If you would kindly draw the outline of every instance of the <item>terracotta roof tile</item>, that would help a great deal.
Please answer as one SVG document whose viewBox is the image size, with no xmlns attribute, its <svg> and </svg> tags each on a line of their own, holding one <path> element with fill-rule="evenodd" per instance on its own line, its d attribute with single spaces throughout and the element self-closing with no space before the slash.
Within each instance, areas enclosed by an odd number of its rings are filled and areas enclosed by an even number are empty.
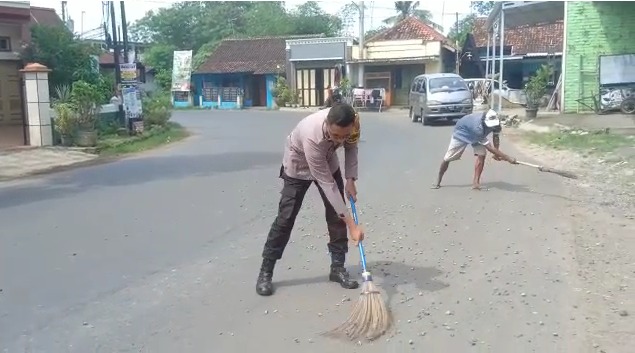
<svg viewBox="0 0 635 353">
<path fill-rule="evenodd" d="M 522 55 L 530 53 L 546 53 L 550 51 L 557 52 L 562 52 L 563 46 L 564 25 L 563 21 L 558 21 L 554 23 L 544 23 L 532 26 L 523 26 L 507 29 L 505 29 L 504 36 L 505 46 L 512 46 L 512 55 Z M 476 47 L 487 47 L 487 37 L 486 22 L 487 18 L 476 18 L 472 34 Z"/>
<path fill-rule="evenodd" d="M 57 14 L 54 9 L 50 8 L 35 7 L 31 6 L 31 25 L 36 25 L 36 24 L 40 25 L 49 26 L 63 26 L 64 24 L 60 17 Z"/>
<path fill-rule="evenodd" d="M 215 50 L 209 57 L 194 73 L 236 73 L 247 72 L 255 74 L 271 74 L 283 71 L 286 63 L 286 40 L 301 38 L 311 38 L 320 37 L 317 35 L 310 36 L 287 36 L 223 40 Z"/>
<path fill-rule="evenodd" d="M 403 40 L 422 39 L 426 41 L 432 41 L 447 42 L 447 38 L 442 34 L 433 28 L 417 18 L 413 16 L 407 17 L 390 28 L 384 30 L 367 40 L 367 42 L 399 40 Z"/>
</svg>

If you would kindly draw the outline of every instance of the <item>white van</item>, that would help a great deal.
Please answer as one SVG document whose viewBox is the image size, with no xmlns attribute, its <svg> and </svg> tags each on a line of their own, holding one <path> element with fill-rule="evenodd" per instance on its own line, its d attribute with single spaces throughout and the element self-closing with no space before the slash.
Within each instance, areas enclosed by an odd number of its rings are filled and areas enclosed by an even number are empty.
<svg viewBox="0 0 635 353">
<path fill-rule="evenodd" d="M 439 73 L 437 74 L 426 74 L 415 77 L 412 84 L 409 96 L 409 117 L 414 122 L 420 121 L 425 125 L 429 125 L 431 121 L 442 120 L 448 121 L 457 120 L 473 111 L 473 105 L 472 94 L 463 78 L 457 74 L 449 73 Z"/>
</svg>

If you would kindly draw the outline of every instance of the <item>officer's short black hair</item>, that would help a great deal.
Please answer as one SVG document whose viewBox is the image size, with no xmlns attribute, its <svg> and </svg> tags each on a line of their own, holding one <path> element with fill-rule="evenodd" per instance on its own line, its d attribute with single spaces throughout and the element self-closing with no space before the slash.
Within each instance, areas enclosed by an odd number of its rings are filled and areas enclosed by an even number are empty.
<svg viewBox="0 0 635 353">
<path fill-rule="evenodd" d="M 350 126 L 355 122 L 356 114 L 355 110 L 351 105 L 344 103 L 334 103 L 327 116 L 327 122 L 330 124 L 335 124 L 341 127 L 346 127 Z"/>
</svg>

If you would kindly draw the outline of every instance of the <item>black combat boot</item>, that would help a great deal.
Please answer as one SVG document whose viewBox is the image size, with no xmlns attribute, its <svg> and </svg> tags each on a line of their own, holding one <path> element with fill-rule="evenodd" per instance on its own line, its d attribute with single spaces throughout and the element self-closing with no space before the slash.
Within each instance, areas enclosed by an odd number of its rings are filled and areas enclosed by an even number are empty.
<svg viewBox="0 0 635 353">
<path fill-rule="evenodd" d="M 261 267 L 259 275 L 257 280 L 256 287 L 256 291 L 259 295 L 264 296 L 269 296 L 273 294 L 272 278 L 276 260 L 264 258 Z"/>
<path fill-rule="evenodd" d="M 332 261 L 331 266 L 331 270 L 329 276 L 330 281 L 339 283 L 343 288 L 348 289 L 355 289 L 359 287 L 359 283 L 356 281 L 350 279 L 350 276 L 344 266 L 345 260 L 345 254 L 331 254 Z"/>
</svg>

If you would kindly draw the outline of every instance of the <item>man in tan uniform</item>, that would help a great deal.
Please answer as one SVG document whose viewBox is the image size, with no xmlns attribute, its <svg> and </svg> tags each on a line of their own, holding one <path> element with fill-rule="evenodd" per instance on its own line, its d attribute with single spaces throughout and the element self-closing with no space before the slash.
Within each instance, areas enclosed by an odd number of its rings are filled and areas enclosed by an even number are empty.
<svg viewBox="0 0 635 353">
<path fill-rule="evenodd" d="M 357 195 L 356 186 L 358 167 L 358 158 L 359 121 L 356 112 L 350 105 L 339 103 L 328 109 L 321 110 L 306 117 L 299 123 L 287 138 L 279 177 L 283 179 L 284 185 L 281 191 L 278 214 L 271 227 L 262 254 L 263 260 L 256 286 L 257 294 L 265 296 L 273 294 L 272 276 L 276 261 L 280 259 L 289 240 L 296 219 L 307 191 L 312 183 L 317 186 L 325 206 L 325 213 L 329 236 L 328 248 L 331 255 L 331 267 L 329 279 L 340 284 L 344 288 L 353 289 L 358 287 L 358 282 L 351 280 L 344 266 L 348 245 L 347 227 L 353 241 L 363 240 L 364 233 L 361 227 L 356 225 L 347 208 L 344 196 L 345 192 L 356 200 Z M 344 183 L 336 151 L 340 146 L 344 147 L 346 185 Z"/>
</svg>

